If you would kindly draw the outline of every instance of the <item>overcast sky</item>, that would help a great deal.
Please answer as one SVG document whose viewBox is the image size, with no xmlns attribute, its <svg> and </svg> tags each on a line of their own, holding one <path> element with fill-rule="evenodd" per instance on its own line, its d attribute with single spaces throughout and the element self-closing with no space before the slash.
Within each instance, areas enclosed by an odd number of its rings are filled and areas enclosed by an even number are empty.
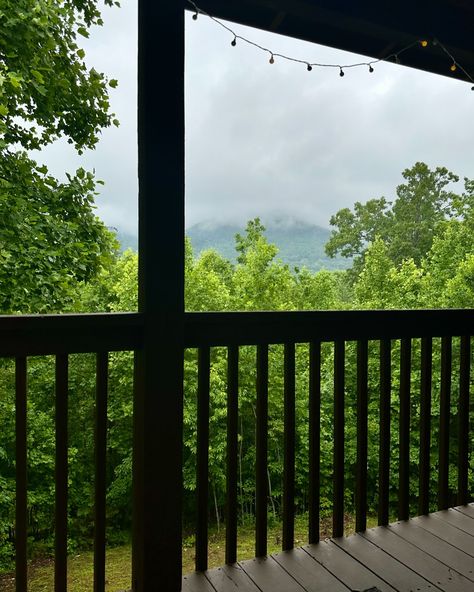
<svg viewBox="0 0 474 592">
<path fill-rule="evenodd" d="M 340 208 L 383 195 L 390 199 L 401 180 L 401 171 L 421 160 L 432 166 L 445 166 L 462 177 L 474 177 L 473 141 L 474 135 L 474 94 L 468 84 L 392 64 L 378 64 L 371 75 L 366 68 L 347 70 L 343 79 L 337 70 L 315 68 L 309 73 L 304 66 L 278 60 L 270 66 L 267 55 L 241 42 L 231 48 L 232 36 L 202 15 L 196 22 L 186 15 L 186 115 L 187 131 L 186 160 L 186 226 L 201 222 L 244 222 L 251 217 L 300 219 L 328 227 L 330 216 Z M 111 91 L 112 105 L 122 126 L 105 131 L 97 149 L 80 158 L 64 143 L 49 147 L 41 157 L 57 175 L 81 165 L 96 170 L 97 177 L 106 182 L 97 201 L 99 214 L 107 224 L 128 233 L 136 234 L 137 189 L 136 174 L 136 0 L 123 0 L 121 9 L 104 9 L 105 27 L 97 28 L 85 45 L 88 64 L 120 81 L 118 89 Z M 359 56 L 231 24 L 238 33 L 275 51 L 308 61 L 348 63 L 359 61 Z"/>
</svg>

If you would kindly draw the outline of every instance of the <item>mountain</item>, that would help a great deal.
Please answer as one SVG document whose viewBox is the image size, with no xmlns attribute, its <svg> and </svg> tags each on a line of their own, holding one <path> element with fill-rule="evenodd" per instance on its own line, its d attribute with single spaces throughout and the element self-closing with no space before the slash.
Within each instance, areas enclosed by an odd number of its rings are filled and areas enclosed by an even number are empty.
<svg viewBox="0 0 474 592">
<path fill-rule="evenodd" d="M 292 268 L 304 266 L 313 271 L 317 271 L 323 268 L 330 270 L 345 269 L 351 266 L 351 261 L 340 257 L 332 259 L 325 254 L 324 247 L 330 236 L 330 230 L 322 227 L 295 220 L 275 220 L 268 223 L 262 222 L 266 228 L 265 234 L 269 242 L 275 244 L 279 250 L 277 257 Z M 211 223 L 204 222 L 193 225 L 187 229 L 187 235 L 190 239 L 196 256 L 202 251 L 209 248 L 214 248 L 226 258 L 234 262 L 236 258 L 235 245 L 235 233 L 244 233 L 244 228 L 236 225 L 219 225 Z"/>
<path fill-rule="evenodd" d="M 136 235 L 131 234 L 123 232 L 119 230 L 116 230 L 116 237 L 120 244 L 120 251 L 122 252 L 132 248 L 133 252 L 138 250 L 138 239 Z"/>
<path fill-rule="evenodd" d="M 266 230 L 265 234 L 270 243 L 275 244 L 279 250 L 277 257 L 292 268 L 305 266 L 313 272 L 322 269 L 334 270 L 347 269 L 351 264 L 350 260 L 339 257 L 332 259 L 325 254 L 324 247 L 330 236 L 330 230 L 322 227 L 295 220 L 275 220 L 265 224 Z M 235 233 L 244 233 L 244 227 L 236 225 L 201 222 L 188 228 L 186 234 L 190 238 L 195 256 L 199 255 L 202 251 L 211 248 L 217 250 L 222 256 L 235 263 L 236 259 L 235 244 Z M 137 236 L 118 231 L 117 236 L 123 251 L 129 248 L 137 251 Z"/>
</svg>

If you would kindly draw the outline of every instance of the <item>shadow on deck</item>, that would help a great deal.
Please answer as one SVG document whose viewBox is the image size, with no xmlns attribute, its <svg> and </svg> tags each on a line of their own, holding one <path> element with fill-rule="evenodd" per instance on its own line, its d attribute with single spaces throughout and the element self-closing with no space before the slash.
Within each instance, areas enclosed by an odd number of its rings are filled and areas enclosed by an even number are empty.
<svg viewBox="0 0 474 592">
<path fill-rule="evenodd" d="M 431 591 L 474 592 L 474 504 L 454 508 L 411 519 L 405 522 L 397 522 L 386 527 L 378 527 L 347 537 L 326 540 L 319 543 L 272 555 L 266 558 L 249 560 L 201 573 L 196 573 L 183 577 L 183 592 L 339 592 L 356 591 L 385 592 L 400 591 L 406 592 Z"/>
</svg>

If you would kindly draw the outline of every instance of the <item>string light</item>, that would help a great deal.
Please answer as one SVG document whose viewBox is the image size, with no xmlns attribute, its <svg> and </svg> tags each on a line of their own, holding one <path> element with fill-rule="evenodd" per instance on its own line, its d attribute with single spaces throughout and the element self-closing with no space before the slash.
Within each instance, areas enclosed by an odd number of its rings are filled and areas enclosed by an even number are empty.
<svg viewBox="0 0 474 592">
<path fill-rule="evenodd" d="M 451 71 L 455 71 L 458 68 L 463 72 L 470 82 L 474 84 L 474 78 L 459 64 L 445 46 L 440 43 L 438 39 L 434 39 L 432 44 L 439 46 L 444 53 L 449 57 L 452 62 Z M 470 89 L 474 91 L 474 86 Z M 453 65 L 455 68 L 453 70 Z"/>
<path fill-rule="evenodd" d="M 345 74 L 344 69 L 362 67 L 367 67 L 370 73 L 374 72 L 374 64 L 393 61 L 397 64 L 401 64 L 400 55 L 416 46 L 427 47 L 431 43 L 427 39 L 423 39 L 412 42 L 398 51 L 390 54 L 383 58 L 374 59 L 369 61 L 346 64 L 323 63 L 311 62 L 275 52 L 249 39 L 235 33 L 234 30 L 215 17 L 198 7 L 194 0 L 186 0 L 193 8 L 195 12 L 192 17 L 196 21 L 199 13 L 206 16 L 218 25 L 234 36 L 230 46 L 236 47 L 238 38 L 249 45 L 270 54 L 269 63 L 274 65 L 276 57 L 292 62 L 306 65 L 307 71 L 312 71 L 314 67 L 339 69 L 339 76 L 343 78 Z M 474 79 L 456 60 L 438 39 L 432 39 L 431 44 L 438 47 L 450 58 L 451 62 L 450 71 L 454 72 L 459 69 L 466 77 L 470 82 L 474 84 Z M 474 91 L 474 85 L 470 89 Z"/>
</svg>

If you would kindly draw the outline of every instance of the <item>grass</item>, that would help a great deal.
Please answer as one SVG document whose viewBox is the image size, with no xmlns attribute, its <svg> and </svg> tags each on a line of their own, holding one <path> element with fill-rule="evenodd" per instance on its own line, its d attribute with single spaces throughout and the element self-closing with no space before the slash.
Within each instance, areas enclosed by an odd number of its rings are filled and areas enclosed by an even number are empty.
<svg viewBox="0 0 474 592">
<path fill-rule="evenodd" d="M 131 573 L 131 545 L 124 545 L 119 547 L 107 549 L 106 566 L 106 592 L 112 592 L 124 591 L 130 589 Z M 68 561 L 68 591 L 73 592 L 90 592 L 93 588 L 93 552 L 86 552 L 72 555 Z M 29 566 L 29 592 L 49 592 L 54 589 L 54 563 L 52 558 L 32 561 Z M 225 563 L 225 530 L 211 529 L 209 537 L 209 568 L 216 567 Z M 250 524 L 240 526 L 238 536 L 238 560 L 248 559 L 254 557 L 254 525 Z M 183 573 L 191 573 L 194 569 L 194 536 L 185 536 L 183 543 Z M 270 525 L 268 532 L 268 552 L 272 553 L 281 550 L 281 524 Z M 305 545 L 307 541 L 307 516 L 297 516 L 295 526 L 295 546 Z M 0 592 L 15 592 L 15 581 L 12 573 L 0 577 Z M 331 529 L 331 518 L 322 519 L 321 528 L 321 538 L 329 537 Z M 347 515 L 345 522 L 345 530 L 347 534 L 354 532 L 354 518 Z M 369 518 L 368 527 L 376 525 L 376 519 Z"/>
<path fill-rule="evenodd" d="M 115 592 L 129 589 L 131 578 L 131 545 L 107 549 L 106 572 L 107 584 L 106 591 Z M 85 552 L 73 555 L 68 560 L 68 592 L 90 592 L 93 588 L 93 552 Z M 29 566 L 29 592 L 51 592 L 54 588 L 54 563 L 52 559 L 34 560 Z M 14 578 L 10 575 L 0 580 L 0 592 L 14 592 Z"/>
</svg>

